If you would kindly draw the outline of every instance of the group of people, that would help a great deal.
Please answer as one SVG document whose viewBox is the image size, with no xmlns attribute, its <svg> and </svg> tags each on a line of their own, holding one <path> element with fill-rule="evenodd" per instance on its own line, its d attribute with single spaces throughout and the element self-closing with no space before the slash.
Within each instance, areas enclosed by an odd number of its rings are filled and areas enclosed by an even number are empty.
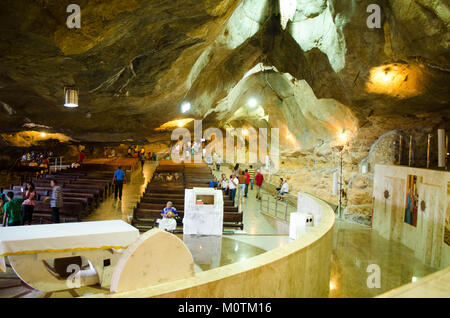
<svg viewBox="0 0 450 318">
<path fill-rule="evenodd" d="M 241 170 L 238 163 L 234 168 L 232 174 L 228 177 L 224 174 L 221 175 L 220 181 L 215 178 L 210 182 L 209 187 L 220 189 L 224 191 L 227 196 L 228 194 L 235 205 L 236 201 L 236 193 L 238 198 L 241 203 L 244 197 L 248 197 L 249 187 L 252 191 L 255 183 L 257 191 L 256 196 L 257 199 L 261 199 L 261 188 L 264 181 L 264 177 L 259 170 L 255 170 L 251 164 L 248 169 Z"/>
<path fill-rule="evenodd" d="M 288 194 L 289 192 L 289 186 L 286 179 L 280 178 L 280 183 L 278 188 L 276 188 L 277 193 L 276 194 L 278 200 L 282 200 L 283 195 Z"/>
<path fill-rule="evenodd" d="M 51 154 L 43 153 L 36 153 L 33 151 L 22 155 L 21 160 L 21 164 L 33 167 L 39 167 L 48 168 L 50 164 L 50 162 L 49 157 L 53 155 L 51 152 Z"/>
<path fill-rule="evenodd" d="M 131 158 L 137 158 L 145 160 L 151 160 L 156 161 L 157 159 L 157 154 L 153 152 L 148 152 L 146 153 L 144 148 L 142 147 L 139 151 L 139 147 L 137 146 L 133 147 L 129 146 L 127 150 L 127 156 Z"/>
<path fill-rule="evenodd" d="M 242 170 L 239 167 L 237 163 L 233 169 L 233 173 L 228 177 L 224 174 L 221 175 L 221 179 L 214 178 L 209 184 L 209 187 L 220 189 L 224 191 L 227 196 L 228 194 L 235 205 L 236 201 L 236 194 L 240 203 L 242 203 L 243 198 L 247 197 L 249 189 L 253 190 L 255 184 L 257 189 L 256 198 L 261 201 L 261 188 L 264 181 L 264 177 L 259 170 L 255 170 L 251 164 L 248 169 Z M 280 178 L 280 183 L 276 190 L 275 194 L 278 200 L 282 200 L 283 196 L 289 193 L 289 185 L 286 179 Z"/>
<path fill-rule="evenodd" d="M 23 189 L 22 194 L 20 198 L 15 198 L 14 192 L 10 191 L 5 194 L 0 194 L 0 202 L 2 225 L 3 227 L 8 226 L 31 225 L 36 199 L 37 198 L 34 184 L 31 182 L 27 182 L 25 189 Z M 50 184 L 52 189 L 51 196 L 44 199 L 45 202 L 50 201 L 50 205 L 52 212 L 51 221 L 54 223 L 60 223 L 59 210 L 63 205 L 62 189 L 57 184 L 57 180 L 51 179 Z"/>
</svg>

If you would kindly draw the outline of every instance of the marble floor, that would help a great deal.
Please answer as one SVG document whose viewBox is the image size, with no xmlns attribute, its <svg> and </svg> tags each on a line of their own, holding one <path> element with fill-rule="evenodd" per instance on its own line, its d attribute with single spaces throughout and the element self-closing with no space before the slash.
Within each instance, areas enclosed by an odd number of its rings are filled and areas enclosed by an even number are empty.
<svg viewBox="0 0 450 318">
<path fill-rule="evenodd" d="M 385 239 L 369 228 L 361 225 L 337 219 L 335 223 L 330 284 L 330 292 L 329 297 L 335 298 L 350 297 L 373 297 L 400 286 L 416 281 L 421 278 L 438 270 L 425 265 L 415 258 L 412 250 L 397 242 L 390 241 Z M 380 270 L 380 288 L 369 288 L 367 283 L 370 273 L 366 271 L 371 264 L 378 265 Z"/>
<path fill-rule="evenodd" d="M 344 297 L 372 297 L 420 278 L 437 270 L 420 263 L 414 256 L 412 251 L 402 245 L 384 239 L 364 226 L 345 221 L 337 220 L 335 225 L 329 297 L 335 298 Z M 222 238 L 178 235 L 185 243 L 193 254 L 196 272 L 203 271 L 244 260 L 290 242 L 287 226 L 282 220 L 260 213 L 260 202 L 255 197 L 256 191 L 249 190 L 248 198 L 244 198 L 240 207 L 244 212 L 244 231 L 229 230 Z M 142 170 L 134 171 L 131 180 L 124 188 L 122 202 L 109 198 L 103 202 L 97 210 L 88 217 L 85 221 L 120 219 L 128 222 L 134 207 L 139 200 L 156 167 L 155 163 L 147 162 Z M 107 289 L 96 286 L 84 287 L 79 289 L 48 293 L 37 291 L 23 284 L 9 267 L 6 273 L 0 274 L 0 297 L 72 297 L 107 292 Z M 369 274 L 366 267 L 371 264 L 379 265 L 381 272 L 381 288 L 368 288 L 366 282 Z M 231 171 L 226 167 L 222 167 L 222 172 L 213 172 L 218 176 L 223 172 L 229 175 Z"/>
</svg>

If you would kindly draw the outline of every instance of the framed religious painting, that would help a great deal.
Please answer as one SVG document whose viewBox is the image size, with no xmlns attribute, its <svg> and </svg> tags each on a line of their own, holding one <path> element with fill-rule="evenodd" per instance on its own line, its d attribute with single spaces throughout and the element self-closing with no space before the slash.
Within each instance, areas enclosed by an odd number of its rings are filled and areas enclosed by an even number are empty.
<svg viewBox="0 0 450 318">
<path fill-rule="evenodd" d="M 444 237 L 444 243 L 445 243 L 450 246 L 450 181 L 447 185 L 447 206 L 445 218 Z"/>
<path fill-rule="evenodd" d="M 417 179 L 418 179 L 416 175 L 408 175 L 407 177 L 406 200 L 405 209 L 404 222 L 415 227 L 417 226 L 417 220 L 419 201 L 418 191 L 417 184 Z"/>
</svg>

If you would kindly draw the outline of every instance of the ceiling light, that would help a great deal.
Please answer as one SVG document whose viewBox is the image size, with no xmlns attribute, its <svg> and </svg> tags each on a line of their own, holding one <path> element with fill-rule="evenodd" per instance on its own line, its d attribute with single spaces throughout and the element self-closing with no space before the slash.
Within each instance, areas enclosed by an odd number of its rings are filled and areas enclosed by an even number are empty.
<svg viewBox="0 0 450 318">
<path fill-rule="evenodd" d="M 46 137 L 46 133 L 45 132 L 41 132 L 40 135 L 43 139 L 44 138 Z"/>
<path fill-rule="evenodd" d="M 191 104 L 188 102 L 184 102 L 181 106 L 181 112 L 184 113 L 185 113 L 191 109 Z"/>
<path fill-rule="evenodd" d="M 78 107 L 78 91 L 72 88 L 66 88 L 65 91 L 65 101 L 64 106 L 70 108 L 74 108 Z"/>
<path fill-rule="evenodd" d="M 248 106 L 252 108 L 256 107 L 257 105 L 258 104 L 256 99 L 254 98 L 250 98 L 248 102 Z"/>
</svg>

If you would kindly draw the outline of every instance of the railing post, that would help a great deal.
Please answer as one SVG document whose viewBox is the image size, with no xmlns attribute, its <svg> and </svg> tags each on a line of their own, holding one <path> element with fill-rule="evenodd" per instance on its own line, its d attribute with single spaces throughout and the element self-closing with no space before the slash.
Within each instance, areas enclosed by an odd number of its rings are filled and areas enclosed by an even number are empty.
<svg viewBox="0 0 450 318">
<path fill-rule="evenodd" d="M 285 202 L 285 215 L 284 218 L 286 222 L 287 220 L 287 213 L 288 205 L 286 200 Z"/>
<path fill-rule="evenodd" d="M 275 199 L 275 217 L 277 217 L 277 204 L 278 206 L 277 201 L 279 200 Z"/>
</svg>

